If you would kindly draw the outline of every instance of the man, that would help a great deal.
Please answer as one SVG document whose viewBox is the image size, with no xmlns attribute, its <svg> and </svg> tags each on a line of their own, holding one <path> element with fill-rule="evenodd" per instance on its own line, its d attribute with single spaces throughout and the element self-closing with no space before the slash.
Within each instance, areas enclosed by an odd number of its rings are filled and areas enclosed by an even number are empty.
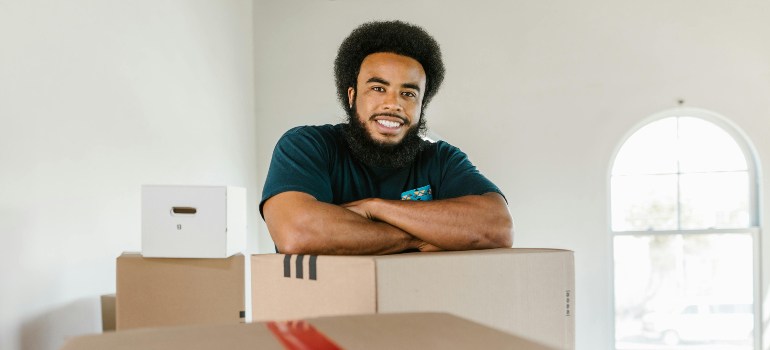
<svg viewBox="0 0 770 350">
<path fill-rule="evenodd" d="M 347 124 L 297 127 L 286 132 L 276 146 L 264 188 L 260 210 L 279 252 L 289 254 L 385 254 L 411 250 L 430 251 L 480 249 L 512 246 L 513 222 L 501 191 L 475 169 L 463 152 L 442 141 L 431 143 L 419 137 L 427 129 L 423 111 L 443 81 L 444 70 L 439 47 L 433 38 L 419 27 L 398 21 L 367 23 L 354 30 L 342 43 L 335 61 L 335 73 L 339 99 L 348 115 Z"/>
</svg>

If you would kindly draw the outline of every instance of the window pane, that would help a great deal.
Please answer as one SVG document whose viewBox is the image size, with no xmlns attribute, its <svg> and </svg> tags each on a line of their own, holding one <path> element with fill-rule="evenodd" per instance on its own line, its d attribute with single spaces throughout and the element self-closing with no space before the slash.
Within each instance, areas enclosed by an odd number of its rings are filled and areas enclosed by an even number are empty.
<svg viewBox="0 0 770 350">
<path fill-rule="evenodd" d="M 687 117 L 679 117 L 679 155 L 680 169 L 681 173 L 692 172 L 700 172 L 746 170 L 747 166 L 743 152 L 733 138 L 721 128 L 714 124 L 697 118 Z"/>
<path fill-rule="evenodd" d="M 749 227 L 749 218 L 748 205 L 749 197 L 748 172 L 707 173 L 695 174 L 682 174 L 680 178 L 681 224 L 681 229 L 727 228 Z"/>
<path fill-rule="evenodd" d="M 638 176 L 613 176 L 611 182 L 611 194 L 612 230 L 617 231 L 658 230 L 672 230 L 677 229 L 677 207 L 676 203 L 677 197 L 677 175 L 640 175 Z"/>
<path fill-rule="evenodd" d="M 648 235 L 620 236 L 614 237 L 616 349 L 753 349 L 753 251 L 751 234 L 728 234 Z"/>
<path fill-rule="evenodd" d="M 677 140 L 677 133 L 676 118 L 672 117 L 653 122 L 643 127 L 633 134 L 622 146 L 613 165 L 612 175 L 631 175 L 677 173 L 677 156 L 676 152 Z"/>
</svg>

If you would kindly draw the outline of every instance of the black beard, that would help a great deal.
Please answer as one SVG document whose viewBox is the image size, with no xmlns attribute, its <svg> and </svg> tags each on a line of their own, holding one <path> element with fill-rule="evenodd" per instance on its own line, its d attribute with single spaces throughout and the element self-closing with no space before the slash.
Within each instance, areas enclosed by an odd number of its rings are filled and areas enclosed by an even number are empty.
<svg viewBox="0 0 770 350">
<path fill-rule="evenodd" d="M 350 148 L 352 154 L 355 159 L 371 167 L 394 168 L 403 168 L 412 164 L 416 157 L 425 147 L 427 142 L 420 137 L 426 130 L 425 118 L 421 115 L 418 124 L 409 128 L 404 137 L 399 143 L 395 144 L 382 143 L 372 139 L 366 127 L 365 122 L 361 121 L 356 111 L 356 105 L 354 104 L 348 111 L 347 123 L 343 125 L 343 131 L 344 137 Z"/>
</svg>

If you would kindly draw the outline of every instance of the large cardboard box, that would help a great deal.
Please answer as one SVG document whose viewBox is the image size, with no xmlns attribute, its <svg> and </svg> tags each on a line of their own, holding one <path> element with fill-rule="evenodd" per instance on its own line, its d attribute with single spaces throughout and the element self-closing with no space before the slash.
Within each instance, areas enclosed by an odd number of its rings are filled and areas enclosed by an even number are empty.
<svg viewBox="0 0 770 350">
<path fill-rule="evenodd" d="M 455 252 L 411 253 L 381 256 L 314 256 L 270 254 L 251 256 L 252 292 L 252 316 L 254 321 L 298 319 L 323 316 L 407 312 L 448 312 L 506 332 L 561 349 L 575 349 L 575 335 L 574 256 L 572 251 L 549 249 L 509 249 L 501 249 Z"/>
<path fill-rule="evenodd" d="M 225 258 L 246 250 L 247 211 L 246 188 L 227 186 L 160 186 L 144 185 L 142 189 L 142 255 L 146 257 L 191 258 Z"/>
<path fill-rule="evenodd" d="M 245 322 L 245 257 L 240 253 L 229 258 L 219 259 L 187 259 L 145 258 L 137 253 L 123 253 L 117 260 L 116 319 L 116 329 L 119 331 L 136 328 L 217 323 L 234 323 Z"/>
<path fill-rule="evenodd" d="M 403 350 L 434 350 L 497 349 L 535 350 L 554 350 L 549 347 L 487 327 L 449 314 L 427 313 L 409 314 L 365 315 L 322 318 L 284 324 L 271 322 L 236 325 L 214 325 L 128 331 L 106 334 L 78 337 L 69 340 L 61 350 L 130 349 L 182 349 L 275 350 L 292 349 Z"/>
</svg>

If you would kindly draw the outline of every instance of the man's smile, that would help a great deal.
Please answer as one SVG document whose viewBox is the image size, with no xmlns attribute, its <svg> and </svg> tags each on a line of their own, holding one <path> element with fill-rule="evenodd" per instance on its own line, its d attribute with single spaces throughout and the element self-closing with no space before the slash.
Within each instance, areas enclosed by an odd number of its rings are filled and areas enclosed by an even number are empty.
<svg viewBox="0 0 770 350">
<path fill-rule="evenodd" d="M 400 117 L 395 116 L 391 115 L 375 115 L 372 119 L 375 121 L 379 132 L 383 134 L 397 134 L 402 131 L 405 121 Z"/>
<path fill-rule="evenodd" d="M 396 128 L 402 125 L 402 124 L 397 122 L 385 120 L 377 120 L 378 123 L 386 127 L 391 128 Z"/>
<path fill-rule="evenodd" d="M 393 135 L 397 134 L 401 131 L 402 127 L 402 123 L 386 120 L 376 120 L 376 124 L 379 132 L 383 134 L 393 134 Z"/>
</svg>

